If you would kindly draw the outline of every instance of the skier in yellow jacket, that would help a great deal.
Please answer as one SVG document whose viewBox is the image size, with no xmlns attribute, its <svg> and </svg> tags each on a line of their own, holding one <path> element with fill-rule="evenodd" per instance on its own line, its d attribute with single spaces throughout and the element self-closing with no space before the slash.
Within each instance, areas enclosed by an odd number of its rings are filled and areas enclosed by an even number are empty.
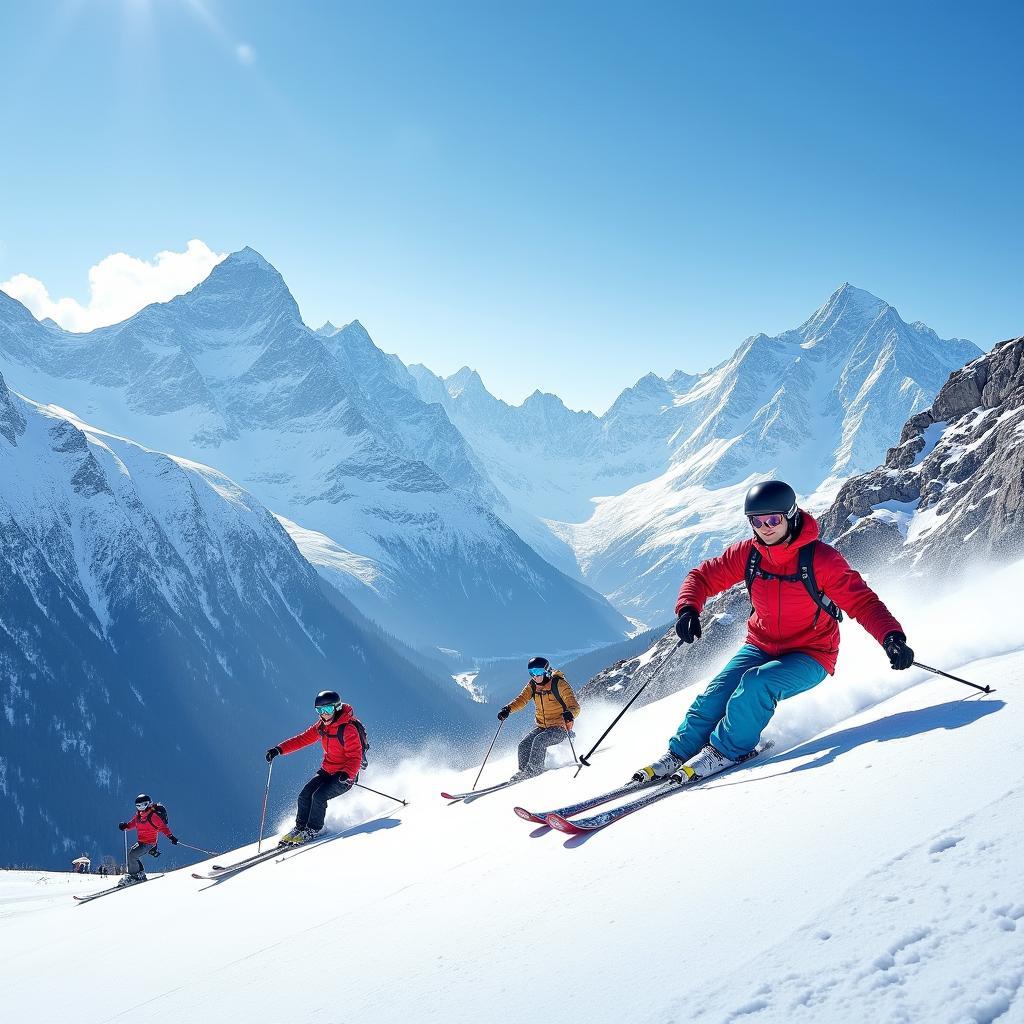
<svg viewBox="0 0 1024 1024">
<path fill-rule="evenodd" d="M 579 715 L 580 707 L 569 683 L 560 671 L 552 669 L 547 659 L 535 656 L 528 663 L 530 680 L 519 695 L 498 713 L 498 718 L 503 721 L 512 713 L 522 710 L 533 699 L 535 706 L 536 727 L 520 742 L 518 749 L 519 770 L 510 781 L 520 781 L 543 772 L 547 748 L 561 743 L 569 736 L 574 738 L 573 727 L 575 718 Z"/>
</svg>

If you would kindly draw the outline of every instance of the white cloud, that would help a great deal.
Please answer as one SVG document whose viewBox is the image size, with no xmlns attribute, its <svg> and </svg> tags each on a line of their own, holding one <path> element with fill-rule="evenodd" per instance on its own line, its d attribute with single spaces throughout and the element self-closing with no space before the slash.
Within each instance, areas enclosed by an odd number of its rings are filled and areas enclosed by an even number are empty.
<svg viewBox="0 0 1024 1024">
<path fill-rule="evenodd" d="M 235 52 L 238 59 L 243 65 L 250 65 L 254 63 L 256 59 L 256 53 L 252 46 L 244 43 L 238 43 L 235 48 Z"/>
<path fill-rule="evenodd" d="M 24 304 L 40 320 L 50 318 L 67 331 L 84 332 L 123 321 L 153 302 L 163 302 L 188 291 L 208 276 L 210 271 L 228 255 L 214 253 L 202 240 L 192 239 L 184 252 L 162 251 L 149 261 L 121 253 L 109 255 L 89 270 L 90 297 L 86 306 L 71 298 L 53 299 L 42 281 L 24 274 L 17 274 L 0 284 L 0 289 Z"/>
</svg>

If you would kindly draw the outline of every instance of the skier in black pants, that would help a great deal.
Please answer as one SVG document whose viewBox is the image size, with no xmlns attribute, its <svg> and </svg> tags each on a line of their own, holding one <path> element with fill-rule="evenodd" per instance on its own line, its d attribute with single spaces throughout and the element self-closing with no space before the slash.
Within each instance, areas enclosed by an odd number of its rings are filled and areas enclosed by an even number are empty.
<svg viewBox="0 0 1024 1024">
<path fill-rule="evenodd" d="M 298 797 L 295 827 L 279 841 L 280 845 L 298 845 L 312 839 L 323 829 L 327 802 L 349 790 L 361 767 L 363 755 L 362 736 L 351 707 L 343 702 L 336 691 L 320 691 L 313 704 L 320 719 L 303 732 L 267 750 L 266 759 L 269 763 L 279 754 L 288 754 L 320 741 L 324 751 L 322 766 L 303 788 Z"/>
</svg>

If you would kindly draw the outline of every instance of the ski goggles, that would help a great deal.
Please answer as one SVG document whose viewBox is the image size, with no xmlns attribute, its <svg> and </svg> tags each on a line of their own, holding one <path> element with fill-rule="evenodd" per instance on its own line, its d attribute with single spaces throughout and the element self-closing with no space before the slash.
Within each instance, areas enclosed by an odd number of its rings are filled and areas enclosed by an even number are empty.
<svg viewBox="0 0 1024 1024">
<path fill-rule="evenodd" d="M 546 673 L 547 669 L 538 667 L 529 669 L 529 673 L 532 677 L 537 678 L 543 677 Z"/>
<path fill-rule="evenodd" d="M 779 526 L 784 521 L 785 516 L 781 514 L 770 514 L 765 516 L 753 515 L 748 515 L 748 520 L 754 528 L 761 528 L 766 526 L 772 528 Z"/>
<path fill-rule="evenodd" d="M 326 705 L 316 706 L 315 711 L 321 715 L 333 715 L 336 710 L 336 704 L 328 704 Z"/>
<path fill-rule="evenodd" d="M 151 801 L 144 801 L 140 802 L 136 802 L 135 805 L 138 810 L 143 810 L 148 809 L 151 805 Z"/>
</svg>

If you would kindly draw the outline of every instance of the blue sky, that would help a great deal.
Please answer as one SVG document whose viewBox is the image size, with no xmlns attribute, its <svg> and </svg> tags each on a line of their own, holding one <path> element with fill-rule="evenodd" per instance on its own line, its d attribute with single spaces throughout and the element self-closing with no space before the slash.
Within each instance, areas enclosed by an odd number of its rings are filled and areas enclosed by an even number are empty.
<svg viewBox="0 0 1024 1024">
<path fill-rule="evenodd" d="M 559 393 L 571 406 L 603 411 L 620 390 L 648 371 L 701 370 L 725 357 L 748 334 L 794 327 L 846 279 L 892 302 L 904 317 L 985 346 L 1024 330 L 1020 244 L 1024 215 L 1020 60 L 1024 5 L 1017 3 L 726 4 L 245 2 L 234 0 L 72 0 L 0 6 L 0 83 L 6 98 L 0 164 L 0 281 L 25 273 L 44 282 L 51 295 L 88 300 L 88 269 L 116 251 L 147 259 L 198 238 L 220 253 L 252 245 L 282 272 L 310 326 L 359 318 L 382 348 L 446 374 L 469 363 L 502 398 L 517 402 L 537 387 Z"/>
</svg>

